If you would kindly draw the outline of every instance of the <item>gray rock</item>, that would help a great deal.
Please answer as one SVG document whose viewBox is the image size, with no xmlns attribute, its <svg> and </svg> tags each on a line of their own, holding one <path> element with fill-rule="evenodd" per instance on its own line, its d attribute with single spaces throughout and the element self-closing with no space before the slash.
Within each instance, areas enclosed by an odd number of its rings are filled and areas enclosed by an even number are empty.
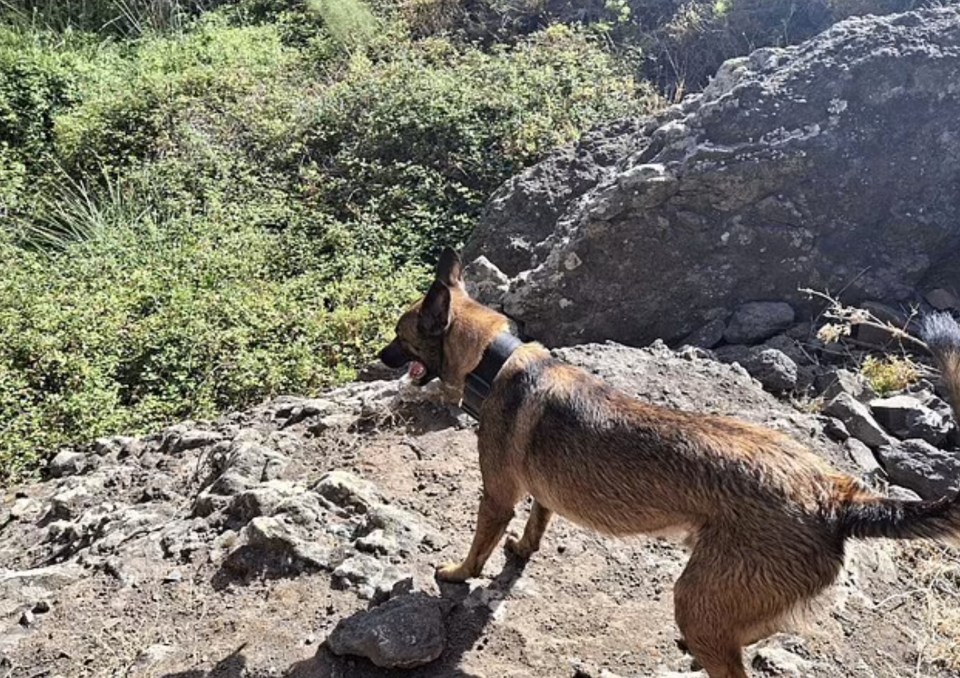
<svg viewBox="0 0 960 678">
<path fill-rule="evenodd" d="M 394 598 L 371 610 L 359 612 L 339 622 L 325 642 L 333 654 L 342 655 L 348 654 L 365 657 L 378 666 L 386 668 L 413 668 L 427 664 L 437 659 L 443 652 L 446 642 L 446 630 L 443 619 L 452 605 L 447 600 L 416 594 Z"/>
<path fill-rule="evenodd" d="M 771 337 L 793 325 L 795 314 L 793 309 L 789 304 L 782 302 L 760 302 L 744 303 L 734 313 L 730 320 L 724 333 L 724 340 L 731 344 L 755 344 Z"/>
<path fill-rule="evenodd" d="M 812 666 L 811 662 L 796 654 L 785 649 L 777 647 L 762 647 L 757 649 L 751 663 L 753 668 L 766 675 L 779 676 L 787 676 L 795 678 L 802 678 Z"/>
<path fill-rule="evenodd" d="M 297 490 L 293 484 L 280 481 L 271 481 L 246 490 L 234 496 L 227 509 L 227 513 L 236 523 L 245 523 L 255 517 L 262 516 L 271 516 L 279 512 L 280 507 L 286 499 L 295 494 Z"/>
<path fill-rule="evenodd" d="M 950 310 L 960 310 L 960 299 L 953 293 L 948 290 L 941 288 L 936 288 L 925 293 L 924 296 L 928 303 L 934 308 L 941 311 Z"/>
<path fill-rule="evenodd" d="M 512 276 L 533 266 L 538 259 L 550 250 L 543 243 L 553 231 L 557 220 L 571 203 L 594 187 L 614 171 L 617 161 L 651 144 L 649 138 L 640 133 L 646 120 L 623 120 L 598 127 L 583 135 L 576 143 L 559 149 L 543 161 L 509 180 L 491 196 L 466 252 L 466 260 L 472 261 L 488 253 L 493 262 L 485 267 L 495 267 L 501 276 Z M 488 279 L 498 277 L 489 273 L 484 276 Z"/>
<path fill-rule="evenodd" d="M 179 454 L 189 450 L 210 446 L 215 444 L 223 439 L 223 435 L 220 432 L 197 429 L 191 429 L 172 435 L 169 439 L 164 441 L 163 449 L 172 454 Z"/>
<path fill-rule="evenodd" d="M 743 367 L 750 358 L 752 353 L 751 348 L 745 345 L 734 344 L 732 345 L 724 345 L 717 348 L 713 351 L 714 357 L 718 360 L 725 363 L 738 363 Z"/>
<path fill-rule="evenodd" d="M 837 418 L 845 425 L 850 434 L 873 449 L 892 444 L 893 440 L 873 418 L 867 406 L 854 399 L 850 394 L 841 393 L 827 404 L 824 409 L 824 413 Z"/>
<path fill-rule="evenodd" d="M 57 478 L 80 474 L 89 468 L 90 464 L 85 454 L 69 450 L 63 450 L 56 455 L 48 464 L 47 470 L 52 477 Z"/>
<path fill-rule="evenodd" d="M 922 440 L 914 439 L 878 448 L 877 455 L 892 482 L 915 491 L 925 499 L 936 499 L 950 495 L 960 489 L 960 451 L 947 451 L 941 450 Z"/>
<path fill-rule="evenodd" d="M 245 546 L 253 547 L 268 556 L 272 554 L 280 556 L 298 569 L 315 569 L 330 570 L 334 547 L 317 539 L 306 540 L 299 537 L 291 527 L 276 517 L 261 516 L 252 519 L 241 531 L 241 542 L 232 553 L 236 553 Z"/>
<path fill-rule="evenodd" d="M 177 653 L 176 647 L 171 645 L 157 643 L 146 648 L 138 653 L 131 668 L 136 673 L 148 670 L 162 664 Z"/>
<path fill-rule="evenodd" d="M 718 306 L 730 310 L 759 297 L 786 301 L 804 316 L 817 312 L 820 302 L 803 296 L 798 287 L 843 290 L 847 305 L 880 298 L 893 305 L 912 299 L 917 286 L 942 262 L 956 262 L 960 240 L 960 194 L 929 200 L 960 178 L 960 90 L 943 87 L 960 73 L 960 9 L 953 5 L 890 17 L 862 17 L 840 22 L 799 46 L 764 50 L 726 63 L 699 98 L 649 125 L 608 126 L 603 133 L 615 157 L 601 162 L 584 154 L 585 167 L 576 166 L 579 145 L 566 146 L 496 192 L 465 250 L 469 261 L 482 254 L 511 280 L 508 292 L 494 301 L 523 322 L 526 333 L 554 346 L 610 339 L 641 346 L 656 338 L 676 342 L 711 320 L 707 315 Z M 904 58 L 915 77 L 904 79 Z"/>
<path fill-rule="evenodd" d="M 499 269 L 489 262 L 487 258 L 481 255 L 473 260 L 465 272 L 465 277 L 468 292 L 471 296 L 481 298 L 496 298 L 503 295 L 509 288 L 509 278 Z"/>
<path fill-rule="evenodd" d="M 778 334 L 764 341 L 762 345 L 765 348 L 775 349 L 781 351 L 793 361 L 799 365 L 810 365 L 811 359 L 800 341 L 784 334 Z"/>
<path fill-rule="evenodd" d="M 875 397 L 875 393 L 863 377 L 857 373 L 852 372 L 846 369 L 833 367 L 826 370 L 817 375 L 814 384 L 815 389 L 826 402 L 832 400 L 842 393 L 846 393 L 862 403 Z"/>
<path fill-rule="evenodd" d="M 798 371 L 796 363 L 784 353 L 776 349 L 756 347 L 760 350 L 752 350 L 743 367 L 768 390 L 775 393 L 781 393 L 792 390 L 797 386 Z"/>
<path fill-rule="evenodd" d="M 844 447 L 851 458 L 861 470 L 864 477 L 871 480 L 881 477 L 883 474 L 883 469 L 871 449 L 858 439 L 854 438 L 850 438 L 845 441 Z"/>
<path fill-rule="evenodd" d="M 878 320 L 882 322 L 887 323 L 899 328 L 906 328 L 908 323 L 908 319 L 906 315 L 898 309 L 884 303 L 873 300 L 867 300 L 859 304 L 859 307 L 869 312 Z"/>
<path fill-rule="evenodd" d="M 833 440 L 840 442 L 844 442 L 850 439 L 850 434 L 845 425 L 840 421 L 834 418 L 827 416 L 821 418 L 823 426 L 823 430 L 826 435 Z"/>
<path fill-rule="evenodd" d="M 726 322 L 722 319 L 716 319 L 705 324 L 682 340 L 681 344 L 710 349 L 718 345 L 723 339 L 724 332 L 726 328 Z"/>
<path fill-rule="evenodd" d="M 903 501 L 918 501 L 923 500 L 921 496 L 912 490 L 898 485 L 889 485 L 887 492 L 887 496 L 892 499 Z"/>
<path fill-rule="evenodd" d="M 323 476 L 318 482 L 314 489 L 319 495 L 335 505 L 362 513 L 368 512 L 372 507 L 380 504 L 382 500 L 375 485 L 355 475 L 341 471 L 333 471 Z"/>
<path fill-rule="evenodd" d="M 50 500 L 48 512 L 49 517 L 59 520 L 72 520 L 78 518 L 84 510 L 92 506 L 95 501 L 94 495 L 83 485 L 78 485 L 56 493 Z"/>
<path fill-rule="evenodd" d="M 382 529 L 374 529 L 368 534 L 357 539 L 355 543 L 356 548 L 361 552 L 379 555 L 388 555 L 398 553 L 400 549 L 397 539 L 391 535 L 389 535 Z"/>
<path fill-rule="evenodd" d="M 870 406 L 876 421 L 900 439 L 918 438 L 934 445 L 940 445 L 946 438 L 952 427 L 951 423 L 940 414 L 923 405 L 920 400 L 911 396 L 901 395 L 888 398 L 871 400 Z"/>
<path fill-rule="evenodd" d="M 383 576 L 385 567 L 378 559 L 366 554 L 358 554 L 345 559 L 333 572 L 333 582 L 336 587 L 343 589 L 354 587 L 362 597 L 368 599 L 373 597 L 375 588 Z"/>
</svg>

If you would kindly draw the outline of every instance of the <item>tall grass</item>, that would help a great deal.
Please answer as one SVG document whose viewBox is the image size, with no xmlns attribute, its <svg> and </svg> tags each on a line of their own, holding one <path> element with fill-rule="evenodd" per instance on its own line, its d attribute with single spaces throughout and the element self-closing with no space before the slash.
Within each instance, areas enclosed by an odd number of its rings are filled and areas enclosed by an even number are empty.
<svg viewBox="0 0 960 678">
<path fill-rule="evenodd" d="M 222 4 L 224 0 L 0 0 L 0 10 L 8 20 L 48 30 L 61 31 L 71 30 L 90 31 L 118 35 L 125 37 L 139 37 L 149 33 L 182 30 L 188 21 L 199 14 Z"/>
<path fill-rule="evenodd" d="M 360 0 L 306 0 L 306 6 L 309 11 L 314 13 L 322 19 L 324 26 L 334 40 L 342 46 L 349 49 L 366 45 L 375 35 L 379 27 L 379 22 L 369 8 Z"/>
</svg>

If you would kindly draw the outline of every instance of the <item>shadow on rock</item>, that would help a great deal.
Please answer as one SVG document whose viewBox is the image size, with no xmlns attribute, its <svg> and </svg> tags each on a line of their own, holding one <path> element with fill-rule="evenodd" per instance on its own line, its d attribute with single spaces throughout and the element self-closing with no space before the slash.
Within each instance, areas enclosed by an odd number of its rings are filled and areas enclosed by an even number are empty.
<svg viewBox="0 0 960 678">
<path fill-rule="evenodd" d="M 381 678 L 397 676 L 418 678 L 480 678 L 460 667 L 464 655 L 480 641 L 500 602 L 506 598 L 524 570 L 525 563 L 509 558 L 504 568 L 487 586 L 471 590 L 466 584 L 443 584 L 440 597 L 417 592 L 403 595 L 369 610 L 364 610 L 342 620 L 314 657 L 290 666 L 285 678 Z M 382 662 L 384 646 L 390 644 L 389 638 L 385 641 L 380 623 L 398 622 L 417 625 L 409 629 L 396 628 L 392 630 L 399 639 L 411 632 L 418 632 L 426 637 L 430 636 L 417 622 L 429 624 L 429 620 L 417 617 L 420 611 L 432 606 L 443 611 L 438 628 L 445 637 L 445 645 L 436 659 L 412 668 L 380 667 L 367 659 L 348 654 L 338 656 L 331 650 L 358 650 Z M 406 618 L 400 610 L 405 606 L 410 613 Z M 429 657 L 429 648 L 424 648 L 427 654 L 423 659 Z M 392 659 L 407 660 L 397 655 Z M 384 616 L 377 616 L 381 608 Z"/>
</svg>

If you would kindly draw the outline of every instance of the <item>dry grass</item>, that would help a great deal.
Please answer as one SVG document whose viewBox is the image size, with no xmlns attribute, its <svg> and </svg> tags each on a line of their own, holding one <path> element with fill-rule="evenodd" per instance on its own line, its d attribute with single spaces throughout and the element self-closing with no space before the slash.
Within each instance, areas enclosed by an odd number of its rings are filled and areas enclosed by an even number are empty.
<svg viewBox="0 0 960 678">
<path fill-rule="evenodd" d="M 879 357 L 867 356 L 863 362 L 859 371 L 877 394 L 882 396 L 901 391 L 918 381 L 922 375 L 922 371 L 919 365 L 908 357 L 892 355 Z"/>
<path fill-rule="evenodd" d="M 917 655 L 913 675 L 919 677 L 945 670 L 956 676 L 960 669 L 960 549 L 934 544 L 923 544 L 904 548 L 900 566 L 903 572 L 910 572 L 911 586 L 906 595 L 912 598 L 918 612 L 919 627 L 913 632 Z"/>
</svg>

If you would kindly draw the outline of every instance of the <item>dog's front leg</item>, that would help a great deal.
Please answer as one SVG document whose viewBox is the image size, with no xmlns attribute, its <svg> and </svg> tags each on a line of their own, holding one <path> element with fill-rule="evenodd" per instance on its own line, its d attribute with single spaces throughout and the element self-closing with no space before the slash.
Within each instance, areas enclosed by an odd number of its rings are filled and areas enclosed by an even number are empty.
<svg viewBox="0 0 960 678">
<path fill-rule="evenodd" d="M 438 569 L 437 576 L 441 581 L 462 582 L 470 578 L 479 576 L 485 563 L 503 535 L 514 514 L 514 507 L 517 497 L 504 492 L 491 493 L 485 488 L 479 507 L 476 530 L 470 550 L 465 560 L 459 564 L 447 564 Z"/>
</svg>

